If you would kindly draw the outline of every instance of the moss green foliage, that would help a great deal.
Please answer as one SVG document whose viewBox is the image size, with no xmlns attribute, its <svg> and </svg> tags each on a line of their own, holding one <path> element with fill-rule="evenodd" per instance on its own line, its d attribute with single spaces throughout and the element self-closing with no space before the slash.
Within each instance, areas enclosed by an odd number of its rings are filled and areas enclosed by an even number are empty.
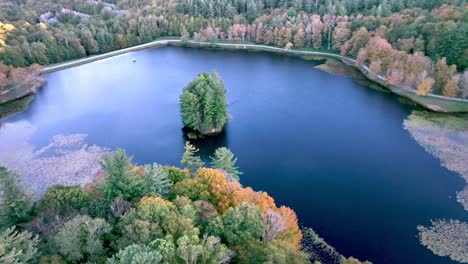
<svg viewBox="0 0 468 264">
<path fill-rule="evenodd" d="M 19 176 L 3 167 L 0 167 L 0 231 L 8 227 L 15 225 L 20 225 L 29 220 L 32 208 L 33 208 L 33 200 L 23 189 L 19 184 Z"/>
<path fill-rule="evenodd" d="M 129 245 L 134 243 L 147 244 L 155 239 L 170 235 L 177 239 L 183 235 L 196 233 L 191 219 L 182 216 L 178 211 L 175 205 L 171 202 L 158 197 L 145 197 L 131 211 L 123 216 L 119 224 L 122 233 L 122 237 L 120 241 L 120 245 Z"/>
<path fill-rule="evenodd" d="M 86 215 L 78 215 L 65 223 L 57 229 L 55 234 L 52 235 L 51 240 L 54 249 L 68 261 L 73 262 L 77 262 L 96 261 L 105 251 L 101 237 L 104 234 L 110 231 L 110 227 L 105 220 L 98 218 L 94 219 Z"/>
<path fill-rule="evenodd" d="M 180 109 L 183 125 L 191 129 L 195 130 L 203 134 L 213 134 L 221 131 L 227 120 L 226 90 L 222 81 L 217 73 L 215 72 L 210 74 L 204 73 L 197 76 L 189 85 L 184 88 L 181 96 L 180 97 Z"/>
<path fill-rule="evenodd" d="M 204 164 L 200 157 L 195 154 L 198 152 L 198 149 L 187 141 L 185 145 L 185 151 L 183 154 L 181 161 L 181 165 L 185 168 L 193 175 L 196 171 L 196 170 L 204 165 Z"/>
<path fill-rule="evenodd" d="M 107 264 L 125 264 L 148 263 L 154 263 L 156 264 L 161 263 L 162 257 L 160 253 L 151 249 L 147 246 L 141 245 L 130 245 L 124 249 L 119 251 L 116 255 L 107 261 Z"/>
<path fill-rule="evenodd" d="M 237 158 L 235 158 L 233 153 L 228 149 L 224 147 L 222 147 L 217 149 L 216 150 L 213 157 L 211 157 L 211 163 L 212 167 L 223 170 L 236 179 L 239 180 L 239 175 L 243 174 L 238 170 L 238 167 L 236 167 Z"/>
<path fill-rule="evenodd" d="M 177 182 L 181 181 L 190 177 L 189 173 L 187 170 L 183 170 L 179 168 L 175 167 L 168 166 L 164 166 L 163 168 L 168 174 L 169 179 L 171 180 L 172 184 L 176 184 Z"/>
<path fill-rule="evenodd" d="M 151 165 L 146 165 L 144 166 L 146 173 L 145 177 L 146 177 L 148 181 L 146 187 L 149 193 L 158 194 L 156 195 L 166 196 L 169 194 L 172 183 L 169 177 L 169 173 L 160 165 L 155 163 Z"/>
<path fill-rule="evenodd" d="M 44 210 L 47 208 L 52 208 L 56 210 L 60 214 L 64 215 L 72 211 L 78 211 L 89 208 L 92 201 L 91 196 L 88 192 L 84 191 L 80 186 L 68 186 L 56 185 L 49 188 L 39 202 L 38 209 L 40 210 Z"/>
<path fill-rule="evenodd" d="M 224 235 L 229 243 L 236 245 L 240 245 L 248 243 L 254 241 L 259 241 L 265 229 L 261 217 L 261 213 L 258 207 L 248 204 L 244 203 L 234 208 L 230 208 L 223 216 L 224 230 Z"/>
<path fill-rule="evenodd" d="M 146 187 L 145 178 L 138 175 L 135 167 L 131 162 L 131 158 L 127 157 L 126 152 L 122 150 L 118 150 L 113 154 L 108 154 L 104 156 L 101 163 L 103 168 L 105 169 L 108 175 L 103 183 L 101 187 L 104 194 L 107 199 L 111 200 L 117 197 L 122 197 L 126 200 L 134 200 L 144 195 Z"/>
<path fill-rule="evenodd" d="M 419 236 L 421 243 L 429 249 L 435 254 L 441 256 L 447 256 L 456 261 L 464 263 L 468 263 L 468 247 L 467 243 L 468 239 L 468 223 L 455 220 L 435 220 L 430 227 L 418 226 Z"/>
<path fill-rule="evenodd" d="M 38 251 L 37 247 L 39 243 L 39 239 L 28 231 L 20 232 L 16 231 L 15 228 L 8 228 L 0 234 L 0 263 L 9 264 L 30 263 L 34 263 L 38 255 Z"/>
</svg>

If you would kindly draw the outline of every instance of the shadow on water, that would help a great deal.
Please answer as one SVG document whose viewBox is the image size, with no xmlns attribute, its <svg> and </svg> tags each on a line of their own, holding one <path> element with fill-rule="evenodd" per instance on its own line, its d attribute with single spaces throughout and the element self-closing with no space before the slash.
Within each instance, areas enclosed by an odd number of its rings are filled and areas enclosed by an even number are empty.
<svg viewBox="0 0 468 264">
<path fill-rule="evenodd" d="M 229 127 L 227 123 L 222 132 L 216 135 L 203 137 L 192 138 L 187 134 L 191 132 L 188 132 L 182 129 L 182 134 L 184 142 L 188 141 L 192 144 L 199 149 L 198 155 L 205 161 L 208 166 L 210 158 L 214 153 L 217 148 L 224 147 L 229 147 L 228 141 Z"/>
</svg>

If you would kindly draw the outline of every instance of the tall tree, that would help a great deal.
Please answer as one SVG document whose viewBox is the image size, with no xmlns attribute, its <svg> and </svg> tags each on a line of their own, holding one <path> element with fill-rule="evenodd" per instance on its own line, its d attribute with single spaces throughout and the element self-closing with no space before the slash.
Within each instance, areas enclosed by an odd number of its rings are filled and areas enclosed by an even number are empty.
<svg viewBox="0 0 468 264">
<path fill-rule="evenodd" d="M 225 171 L 231 175 L 238 180 L 239 180 L 239 175 L 243 174 L 240 172 L 236 166 L 237 158 L 235 158 L 233 153 L 227 148 L 223 147 L 217 149 L 216 150 L 213 157 L 211 157 L 211 163 L 214 168 L 220 169 Z"/>
<path fill-rule="evenodd" d="M 107 176 L 100 187 L 103 191 L 105 196 L 108 200 L 112 200 L 117 197 L 122 197 L 126 200 L 132 201 L 140 198 L 146 193 L 146 182 L 144 177 L 141 177 L 137 174 L 135 166 L 131 162 L 131 158 L 127 157 L 125 151 L 119 149 L 113 154 L 108 154 L 103 157 L 101 165 L 107 172 Z"/>
<path fill-rule="evenodd" d="M 39 241 L 38 237 L 34 236 L 28 231 L 20 232 L 16 231 L 14 227 L 7 229 L 0 234 L 0 263 L 10 264 L 23 263 L 33 263 L 37 260 L 38 254 L 38 247 Z"/>
<path fill-rule="evenodd" d="M 198 149 L 187 141 L 185 145 L 185 151 L 182 157 L 181 162 L 182 166 L 187 169 L 188 169 L 191 174 L 194 175 L 194 174 L 198 169 L 204 165 L 204 163 L 199 156 L 195 155 L 198 151 Z"/>
<path fill-rule="evenodd" d="M 152 193 L 158 194 L 164 197 L 168 195 L 172 186 L 172 182 L 169 178 L 169 174 L 160 164 L 155 163 L 151 164 L 145 165 L 146 176 L 147 180 L 147 187 L 149 192 Z"/>
<path fill-rule="evenodd" d="M 33 200 L 23 189 L 19 184 L 19 176 L 3 167 L 0 167 L 0 231 L 9 227 L 16 225 L 20 225 L 30 219 L 33 206 Z"/>
</svg>

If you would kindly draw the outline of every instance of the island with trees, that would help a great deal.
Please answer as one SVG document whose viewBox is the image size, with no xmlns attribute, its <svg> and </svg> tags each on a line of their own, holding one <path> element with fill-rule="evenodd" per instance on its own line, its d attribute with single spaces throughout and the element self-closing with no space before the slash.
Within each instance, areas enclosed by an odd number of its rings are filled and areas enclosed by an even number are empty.
<svg viewBox="0 0 468 264">
<path fill-rule="evenodd" d="M 213 155 L 211 168 L 205 167 L 194 146 L 187 142 L 181 163 L 183 168 L 164 166 L 158 164 L 136 165 L 122 149 L 104 156 L 101 163 L 102 169 L 92 182 L 83 186 L 52 185 L 39 200 L 35 201 L 19 183 L 19 176 L 0 166 L 0 262 L 8 264 L 19 263 L 89 263 L 126 264 L 139 263 L 143 264 L 172 263 L 194 264 L 219 263 L 314 263 L 359 264 L 358 259 L 343 257 L 327 244 L 311 229 L 300 230 L 295 212 L 288 207 L 276 205 L 272 197 L 265 192 L 257 192 L 248 187 L 242 187 L 238 181 L 239 172 L 236 166 L 236 157 L 226 148 L 219 148 Z"/>
<path fill-rule="evenodd" d="M 185 127 L 189 129 L 197 132 L 203 136 L 217 134 L 221 132 L 227 121 L 228 116 L 227 114 L 226 91 L 223 82 L 217 72 L 208 73 L 204 73 L 200 74 L 184 88 L 180 98 L 180 110 L 182 121 Z"/>
<path fill-rule="evenodd" d="M 356 59 L 358 67 L 365 66 L 371 76 L 384 78 L 387 85 L 404 87 L 418 94 L 416 100 L 437 94 L 446 98 L 468 98 L 467 72 L 468 58 L 466 19 L 466 2 L 462 0 L 446 1 L 389 1 L 383 0 L 371 1 L 365 0 L 325 1 L 321 0 L 287 1 L 274 1 L 252 0 L 244 1 L 222 0 L 193 1 L 181 0 L 157 1 L 133 1 L 123 0 L 106 2 L 73 0 L 43 1 L 24 0 L 20 4 L 13 2 L 0 2 L 0 61 L 7 65 L 23 67 L 36 63 L 47 65 L 112 51 L 154 41 L 159 38 L 172 36 L 214 43 L 225 41 L 268 45 L 297 50 L 314 50 L 345 55 Z M 437 102 L 437 97 L 433 97 L 426 106 Z M 433 110 L 448 110 L 443 108 L 434 107 Z"/>
</svg>

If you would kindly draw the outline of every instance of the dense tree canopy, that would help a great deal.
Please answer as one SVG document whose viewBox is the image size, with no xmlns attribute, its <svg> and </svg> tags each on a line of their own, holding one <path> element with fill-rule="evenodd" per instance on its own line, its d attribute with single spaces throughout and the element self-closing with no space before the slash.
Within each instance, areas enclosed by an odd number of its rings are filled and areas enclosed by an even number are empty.
<svg viewBox="0 0 468 264">
<path fill-rule="evenodd" d="M 191 175 L 187 170 L 174 167 L 163 167 L 157 164 L 137 165 L 121 150 L 105 156 L 102 162 L 102 170 L 86 187 L 53 185 L 36 203 L 19 185 L 18 175 L 0 167 L 0 193 L 2 224 L 0 234 L 0 263 L 174 263 L 213 264 L 234 262 L 239 263 L 309 263 L 309 261 L 322 260 L 319 246 L 307 255 L 301 245 L 302 235 L 295 212 L 285 206 L 278 207 L 266 192 L 257 192 L 248 187 L 244 188 L 236 181 L 230 180 L 227 172 L 240 174 L 235 164 L 234 155 L 225 147 L 215 151 L 213 158 L 214 168 L 190 167 L 195 170 Z M 201 161 L 193 150 L 189 158 Z M 22 214 L 11 205 L 17 205 Z"/>
<path fill-rule="evenodd" d="M 298 49 L 307 48 L 341 51 L 355 58 L 361 50 L 365 61 L 369 64 L 376 60 L 372 67 L 396 82 L 402 82 L 404 77 L 409 76 L 403 84 L 417 89 L 422 82 L 421 89 L 450 96 L 468 96 L 466 85 L 465 74 L 461 75 L 468 65 L 468 34 L 466 1 L 460 0 L 419 1 L 411 0 L 390 1 L 386 0 L 222 0 L 210 0 L 200 1 L 178 0 L 159 1 L 155 0 L 116 0 L 107 2 L 115 5 L 111 7 L 97 1 L 71 0 L 47 1 L 21 0 L 0 3 L 0 60 L 7 65 L 23 67 L 34 63 L 48 64 L 106 52 L 148 42 L 164 36 L 182 36 L 186 40 L 190 38 L 213 42 L 220 40 L 245 41 Z M 442 87 L 431 71 L 412 72 L 409 67 L 392 70 L 384 62 L 385 57 L 372 55 L 368 58 L 362 49 L 366 49 L 369 39 L 375 37 L 385 39 L 371 42 L 379 48 L 391 46 L 394 51 L 390 57 L 398 57 L 394 64 L 404 64 L 406 60 L 402 54 L 395 56 L 394 52 L 403 52 L 408 56 L 418 52 L 429 58 L 431 65 L 444 57 L 448 66 L 456 65 L 457 72 L 451 77 L 447 87 Z M 6 77 L 0 66 L 0 79 Z M 427 78 L 436 80 L 433 85 Z"/>
<path fill-rule="evenodd" d="M 191 129 L 197 131 L 204 135 L 218 133 L 222 130 L 227 120 L 227 115 L 226 90 L 221 79 L 217 73 L 214 72 L 210 74 L 204 73 L 199 75 L 187 86 L 183 90 L 182 94 L 180 97 L 180 109 L 183 125 Z"/>
</svg>

